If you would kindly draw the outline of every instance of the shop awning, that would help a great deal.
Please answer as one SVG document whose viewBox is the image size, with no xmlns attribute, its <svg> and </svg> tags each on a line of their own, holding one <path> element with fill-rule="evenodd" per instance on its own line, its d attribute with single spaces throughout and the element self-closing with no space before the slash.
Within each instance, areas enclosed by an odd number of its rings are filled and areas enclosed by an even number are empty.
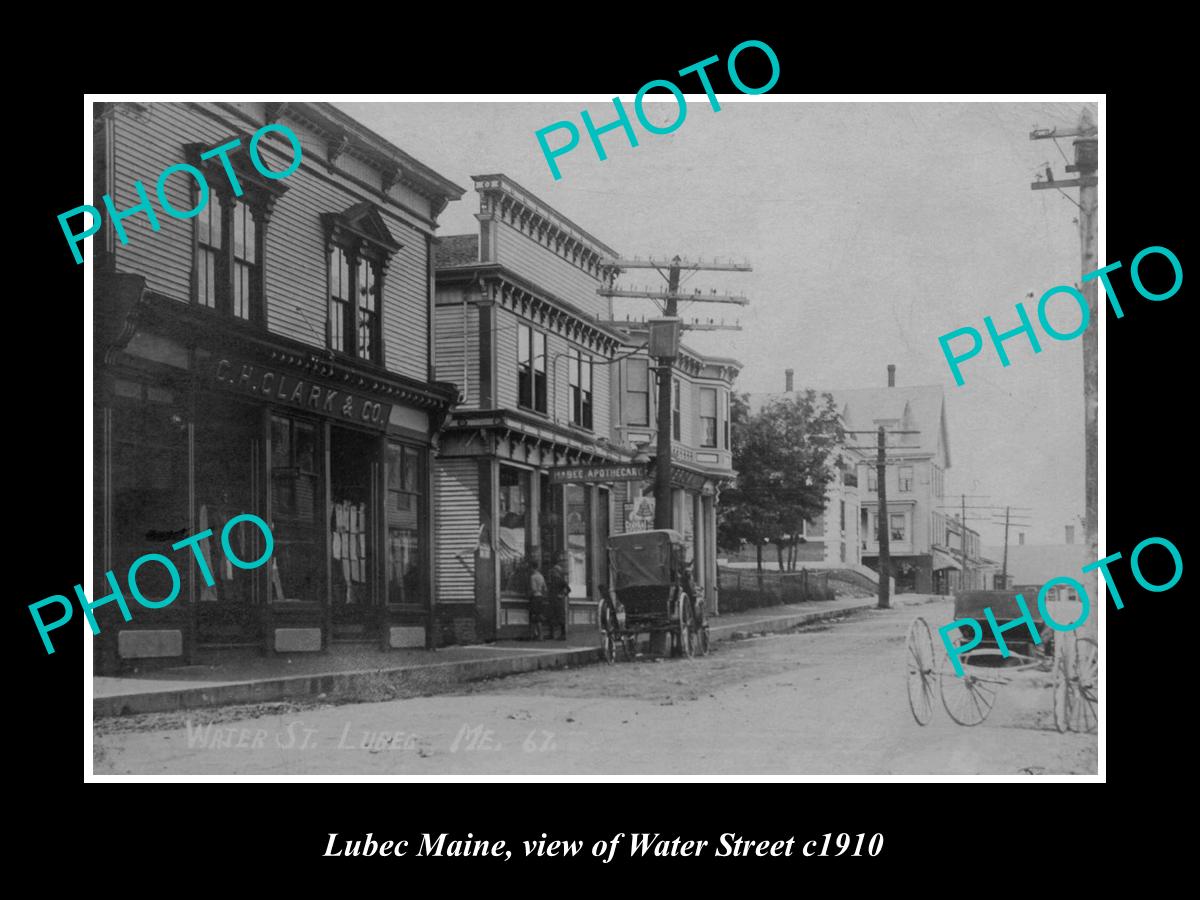
<svg viewBox="0 0 1200 900">
<path fill-rule="evenodd" d="M 954 557 L 946 553 L 935 548 L 932 553 L 932 569 L 936 571 L 942 569 L 953 569 L 961 571 L 962 567 L 960 561 Z"/>
</svg>

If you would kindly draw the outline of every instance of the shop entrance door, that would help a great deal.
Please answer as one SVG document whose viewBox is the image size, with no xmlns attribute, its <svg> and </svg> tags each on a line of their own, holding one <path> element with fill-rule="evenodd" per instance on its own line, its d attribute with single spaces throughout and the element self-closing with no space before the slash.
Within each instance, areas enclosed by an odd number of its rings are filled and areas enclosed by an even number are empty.
<svg viewBox="0 0 1200 900">
<path fill-rule="evenodd" d="M 379 441 L 375 435 L 333 426 L 330 430 L 330 495 L 329 524 L 331 539 L 331 614 L 334 641 L 373 640 L 377 638 L 380 608 L 376 591 L 377 549 L 374 502 L 377 482 Z"/>
</svg>

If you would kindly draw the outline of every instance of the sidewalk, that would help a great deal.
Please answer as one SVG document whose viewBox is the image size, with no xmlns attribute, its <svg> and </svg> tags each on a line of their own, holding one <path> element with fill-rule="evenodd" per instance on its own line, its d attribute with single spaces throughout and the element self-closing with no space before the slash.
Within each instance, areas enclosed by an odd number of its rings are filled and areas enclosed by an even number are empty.
<svg viewBox="0 0 1200 900">
<path fill-rule="evenodd" d="M 490 644 L 445 647 L 434 651 L 337 648 L 327 653 L 269 657 L 234 657 L 216 664 L 181 667 L 119 677 L 93 676 L 94 717 L 170 711 L 189 708 L 300 699 L 351 698 L 367 700 L 434 694 L 460 683 L 543 669 L 600 663 L 598 634 L 581 631 L 565 642 L 500 641 Z M 713 641 L 729 639 L 737 633 L 784 631 L 793 627 L 876 607 L 874 598 L 840 598 L 833 601 L 770 607 L 710 619 L 710 637 Z M 917 594 L 892 598 L 894 607 L 926 600 Z"/>
</svg>

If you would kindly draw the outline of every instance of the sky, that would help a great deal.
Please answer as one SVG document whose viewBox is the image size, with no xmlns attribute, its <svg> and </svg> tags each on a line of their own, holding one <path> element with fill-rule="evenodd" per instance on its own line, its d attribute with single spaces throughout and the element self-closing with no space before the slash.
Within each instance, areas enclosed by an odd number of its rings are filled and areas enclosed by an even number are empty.
<svg viewBox="0 0 1200 900">
<path fill-rule="evenodd" d="M 737 358 L 745 365 L 735 386 L 742 391 L 782 391 L 785 369 L 794 368 L 797 387 L 856 388 L 886 385 L 888 362 L 897 365 L 897 384 L 940 384 L 946 398 L 951 461 L 946 495 L 977 495 L 969 503 L 1029 507 L 1026 543 L 1061 543 L 1069 523 L 1082 541 L 1083 453 L 1082 340 L 1054 342 L 1038 330 L 1043 352 L 1036 355 L 1023 335 L 1005 343 L 1012 364 L 1004 369 L 986 339 L 983 353 L 963 365 L 964 386 L 956 386 L 937 337 L 965 325 L 984 333 L 983 316 L 991 315 L 1000 331 L 1019 325 L 1015 304 L 1023 301 L 1035 323 L 1037 299 L 1051 287 L 1080 281 L 1077 207 L 1059 192 L 1029 189 L 1048 163 L 1058 179 L 1070 177 L 1055 142 L 1028 138 L 1033 127 L 1074 127 L 1085 102 L 822 103 L 720 96 L 719 112 L 702 95 L 689 95 L 685 121 L 670 135 L 650 134 L 629 113 L 640 144 L 632 148 L 620 128 L 602 136 L 608 159 L 598 160 L 579 117 L 586 108 L 598 127 L 616 118 L 611 100 L 509 103 L 337 103 L 340 108 L 468 191 L 439 217 L 439 235 L 477 232 L 478 199 L 469 176 L 503 172 L 622 255 L 749 261 L 751 273 L 697 273 L 682 286 L 745 293 L 750 306 L 688 304 L 681 314 L 741 323 L 742 331 L 692 332 L 684 340 L 700 352 Z M 562 119 L 576 123 L 581 144 L 557 160 L 562 177 L 555 181 L 533 133 Z M 1067 333 L 1079 323 L 1077 306 L 1061 297 L 1049 306 L 1050 324 Z M 647 117 L 660 128 L 676 119 L 677 104 L 666 94 L 663 102 L 646 102 Z M 1003 527 L 973 521 L 985 545 L 1001 543 Z M 622 286 L 650 285 L 658 275 L 635 269 L 622 278 Z M 649 301 L 625 302 L 616 316 L 652 314 Z M 1068 138 L 1058 142 L 1067 157 L 1074 155 Z"/>
</svg>

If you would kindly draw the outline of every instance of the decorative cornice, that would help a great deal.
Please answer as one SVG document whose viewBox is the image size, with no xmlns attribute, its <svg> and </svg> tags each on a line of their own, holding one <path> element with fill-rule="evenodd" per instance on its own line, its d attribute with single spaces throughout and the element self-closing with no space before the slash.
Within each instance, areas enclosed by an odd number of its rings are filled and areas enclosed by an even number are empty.
<svg viewBox="0 0 1200 900">
<path fill-rule="evenodd" d="M 470 287 L 467 302 L 496 303 L 547 330 L 588 346 L 596 352 L 612 356 L 628 343 L 623 334 L 571 304 L 531 284 L 527 280 L 498 263 L 482 263 L 437 269 L 438 285 L 459 284 Z"/>
<path fill-rule="evenodd" d="M 542 202 L 505 175 L 472 176 L 480 197 L 480 219 L 494 218 L 511 226 L 598 281 L 604 280 L 608 274 L 601 260 L 618 254 Z"/>
</svg>

